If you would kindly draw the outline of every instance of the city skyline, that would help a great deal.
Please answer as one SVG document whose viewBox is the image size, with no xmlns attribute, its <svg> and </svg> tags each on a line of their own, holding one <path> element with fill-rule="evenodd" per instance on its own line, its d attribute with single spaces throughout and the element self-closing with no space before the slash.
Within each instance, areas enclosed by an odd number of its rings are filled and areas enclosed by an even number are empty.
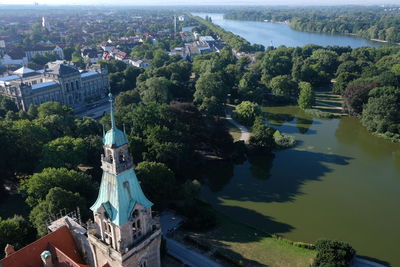
<svg viewBox="0 0 400 267">
<path fill-rule="evenodd" d="M 249 1 L 237 0 L 217 0 L 219 1 L 206 0 L 201 2 L 190 0 L 175 0 L 169 1 L 167 5 L 164 1 L 156 0 L 135 1 L 125 0 L 120 0 L 111 2 L 103 0 L 96 1 L 92 0 L 85 1 L 75 0 L 71 1 L 63 0 L 59 1 L 47 0 L 40 0 L 36 1 L 32 0 L 17 0 L 13 1 L 9 0 L 0 0 L 0 5 L 30 5 L 37 3 L 40 5 L 80 5 L 85 6 L 89 5 L 104 6 L 102 5 L 111 6 L 153 6 L 157 5 L 164 6 L 174 6 L 172 5 L 188 6 L 225 5 L 232 5 L 234 6 L 247 5 L 280 6 L 285 5 L 301 6 L 324 5 L 398 5 L 398 0 L 368 0 L 364 1 L 356 0 L 312 0 L 308 1 L 300 0 L 284 0 L 279 2 L 279 5 L 274 1 L 253 0 Z"/>
</svg>

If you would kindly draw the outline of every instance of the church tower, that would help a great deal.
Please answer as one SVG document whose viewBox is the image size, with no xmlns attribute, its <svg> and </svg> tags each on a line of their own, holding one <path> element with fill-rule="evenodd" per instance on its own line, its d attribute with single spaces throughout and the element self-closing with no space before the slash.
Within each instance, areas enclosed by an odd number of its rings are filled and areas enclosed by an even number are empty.
<svg viewBox="0 0 400 267">
<path fill-rule="evenodd" d="M 151 208 L 153 204 L 147 199 L 142 190 L 135 173 L 133 162 L 128 150 L 128 141 L 125 133 L 116 128 L 113 107 L 113 95 L 109 94 L 111 106 L 111 129 L 103 136 L 104 152 L 101 158 L 103 173 L 98 198 L 91 208 L 94 214 L 94 220 L 95 230 L 89 231 L 88 238 L 93 254 L 95 267 L 107 266 L 112 267 L 160 267 L 160 253 L 161 233 L 159 220 L 153 218 Z"/>
</svg>

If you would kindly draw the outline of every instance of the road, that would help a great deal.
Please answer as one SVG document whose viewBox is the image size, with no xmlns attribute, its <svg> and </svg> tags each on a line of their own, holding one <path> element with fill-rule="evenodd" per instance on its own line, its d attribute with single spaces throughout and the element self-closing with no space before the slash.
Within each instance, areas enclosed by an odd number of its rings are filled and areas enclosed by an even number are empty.
<svg viewBox="0 0 400 267">
<path fill-rule="evenodd" d="M 226 116 L 225 117 L 228 122 L 232 124 L 240 130 L 241 134 L 241 136 L 239 140 L 246 142 L 250 139 L 250 131 L 244 126 L 235 121 L 231 116 L 231 114 L 226 114 Z"/>
<path fill-rule="evenodd" d="M 88 117 L 97 118 L 101 117 L 105 113 L 109 113 L 110 111 L 110 104 L 108 100 L 103 103 L 102 103 L 95 107 L 81 112 L 76 113 L 76 115 L 80 116 L 84 116 Z"/>
<path fill-rule="evenodd" d="M 168 253 L 181 261 L 185 264 L 194 267 L 221 267 L 218 263 L 199 253 L 190 249 L 183 244 L 172 239 L 167 236 L 168 231 L 173 231 L 179 227 L 182 221 L 183 220 L 174 214 L 174 213 L 166 211 L 161 214 L 160 219 L 161 226 L 164 239 L 166 240 Z"/>
</svg>

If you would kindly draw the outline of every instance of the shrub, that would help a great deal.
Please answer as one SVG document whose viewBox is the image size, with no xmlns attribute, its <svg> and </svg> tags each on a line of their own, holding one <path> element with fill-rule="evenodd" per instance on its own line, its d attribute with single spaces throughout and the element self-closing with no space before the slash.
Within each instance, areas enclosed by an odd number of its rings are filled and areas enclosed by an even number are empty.
<svg viewBox="0 0 400 267">
<path fill-rule="evenodd" d="M 305 109 L 304 111 L 309 115 L 315 117 L 325 119 L 330 119 L 335 118 L 338 116 L 332 113 L 322 111 L 315 109 Z"/>
<path fill-rule="evenodd" d="M 290 135 L 283 134 L 278 130 L 276 130 L 273 136 L 275 143 L 276 147 L 280 149 L 284 148 L 288 148 L 293 147 L 296 143 L 295 137 Z"/>
<path fill-rule="evenodd" d="M 349 266 L 349 265 L 356 253 L 356 251 L 347 243 L 339 241 L 325 240 L 318 240 L 315 245 L 317 252 L 316 257 L 312 266 L 316 267 L 325 266 L 345 267 Z"/>
</svg>

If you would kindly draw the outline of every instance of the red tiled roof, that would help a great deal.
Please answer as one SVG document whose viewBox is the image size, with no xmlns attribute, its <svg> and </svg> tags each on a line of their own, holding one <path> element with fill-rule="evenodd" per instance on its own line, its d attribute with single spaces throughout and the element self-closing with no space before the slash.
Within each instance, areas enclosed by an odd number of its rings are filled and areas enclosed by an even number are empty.
<svg viewBox="0 0 400 267">
<path fill-rule="evenodd" d="M 40 267 L 43 265 L 40 255 L 45 249 L 51 251 L 55 266 L 89 267 L 89 265 L 84 265 L 74 240 L 67 226 L 63 226 L 53 232 L 48 234 L 5 258 L 0 261 L 0 266 L 5 267 Z"/>
</svg>

